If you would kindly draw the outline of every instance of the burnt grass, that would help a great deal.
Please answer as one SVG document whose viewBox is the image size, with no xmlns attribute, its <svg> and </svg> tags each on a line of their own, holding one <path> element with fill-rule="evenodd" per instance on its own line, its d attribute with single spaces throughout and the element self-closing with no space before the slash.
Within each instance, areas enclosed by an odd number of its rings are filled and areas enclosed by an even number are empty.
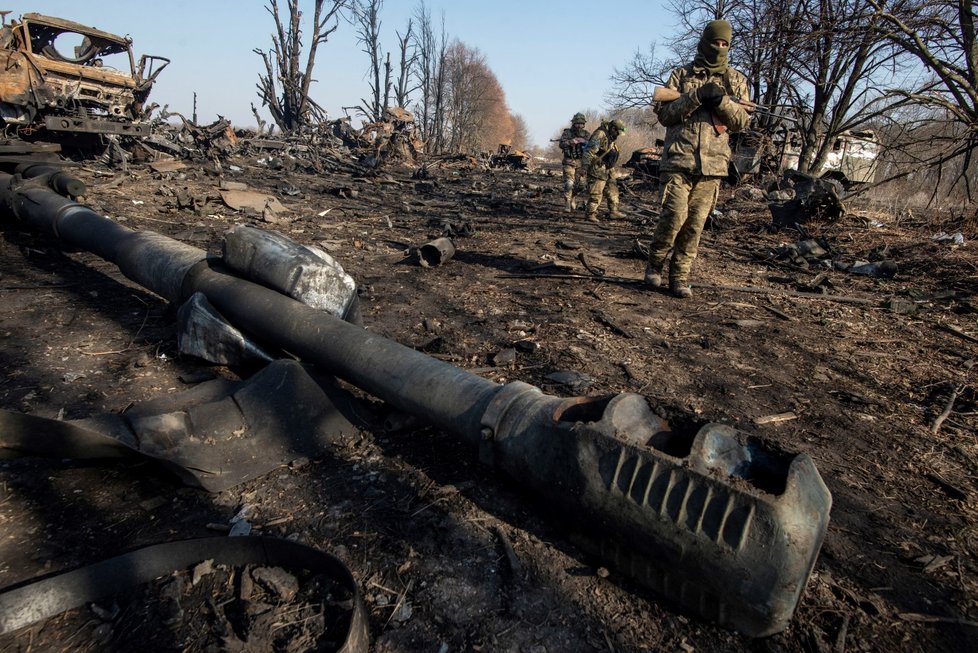
<svg viewBox="0 0 978 653">
<path fill-rule="evenodd" d="M 694 298 L 682 301 L 638 284 L 644 266 L 635 246 L 655 227 L 655 191 L 633 184 L 622 195 L 627 218 L 595 225 L 562 210 L 559 171 L 487 171 L 458 161 L 430 167 L 425 181 L 412 178 L 413 169 L 388 168 L 374 175 L 316 174 L 289 164 L 271 170 L 262 157 L 237 154 L 215 167 L 159 173 L 137 164 L 127 174 L 88 164 L 74 172 L 90 186 L 84 203 L 132 228 L 156 231 L 217 253 L 222 232 L 241 222 L 275 230 L 333 254 L 358 282 L 364 324 L 372 331 L 495 381 L 522 380 L 559 396 L 640 393 L 683 434 L 711 421 L 732 425 L 776 451 L 810 454 L 833 495 L 832 522 L 811 578 L 789 629 L 766 639 L 752 640 L 682 613 L 580 551 L 542 506 L 478 462 L 478 453 L 439 430 L 408 420 L 406 430 L 383 430 L 384 404 L 368 399 L 381 417 L 353 441 L 215 495 L 184 487 L 164 470 L 143 461 L 0 460 L 0 587 L 96 561 L 146 545 L 225 532 L 234 514 L 248 505 L 255 533 L 288 538 L 332 552 L 348 564 L 364 594 L 373 651 L 637 652 L 642 651 L 971 651 L 978 642 L 978 548 L 975 359 L 978 352 L 976 224 L 965 220 L 874 210 L 857 202 L 836 222 L 807 225 L 841 261 L 893 259 L 900 270 L 885 280 L 777 257 L 778 246 L 799 240 L 797 232 L 770 233 L 768 208 L 726 188 L 696 260 Z M 174 308 L 90 253 L 69 251 L 5 217 L 0 235 L 0 408 L 73 420 L 113 412 L 214 376 L 237 378 L 245 372 L 210 365 L 176 351 Z M 225 568 L 192 585 L 184 569 L 146 585 L 141 594 L 71 611 L 0 638 L 0 650 L 334 650 L 346 603 L 301 575 L 295 597 L 241 595 L 241 577 L 255 570 Z M 217 192 L 220 180 L 239 181 L 277 196 L 287 209 L 274 225 L 226 207 Z M 412 249 L 449 231 L 458 232 L 455 257 L 439 267 L 421 268 Z M 964 246 L 933 239 L 938 232 L 963 232 Z"/>
</svg>

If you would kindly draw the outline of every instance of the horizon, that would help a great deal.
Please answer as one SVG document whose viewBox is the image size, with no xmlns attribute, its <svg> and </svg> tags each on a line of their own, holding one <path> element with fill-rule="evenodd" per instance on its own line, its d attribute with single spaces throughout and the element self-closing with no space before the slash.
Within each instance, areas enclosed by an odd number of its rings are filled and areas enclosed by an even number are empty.
<svg viewBox="0 0 978 653">
<path fill-rule="evenodd" d="M 587 38 L 593 7 L 579 0 L 563 3 L 556 14 L 545 2 L 501 0 L 489 7 L 481 3 L 452 4 L 445 0 L 427 1 L 434 23 L 440 26 L 443 9 L 446 34 L 481 52 L 504 90 L 510 111 L 525 118 L 531 146 L 546 148 L 578 111 L 607 112 L 604 97 L 611 88 L 610 77 L 616 67 L 624 66 L 638 49 L 644 50 L 662 35 L 648 32 L 640 25 L 655 24 L 665 27 L 666 10 L 633 0 L 616 3 L 615 14 L 633 17 L 625 24 L 608 17 L 612 38 L 593 44 Z M 237 3 L 226 0 L 191 3 L 186 0 L 173 0 L 164 11 L 147 12 L 146 7 L 119 0 L 107 0 L 95 7 L 59 0 L 40 0 L 26 10 L 8 15 L 8 21 L 30 11 L 70 20 L 116 34 L 131 36 L 136 58 L 144 54 L 166 57 L 172 61 L 156 81 L 148 100 L 191 118 L 196 94 L 198 123 L 207 124 L 222 116 L 241 129 L 258 127 L 250 105 L 260 102 L 255 86 L 263 63 L 254 48 L 269 49 L 274 23 L 263 2 Z M 346 115 L 342 108 L 357 105 L 369 92 L 366 76 L 369 59 L 356 42 L 355 28 L 344 19 L 328 41 L 318 47 L 311 98 L 326 109 L 331 120 Z M 381 15 L 382 46 L 395 53 L 396 37 L 420 3 L 386 0 Z M 215 37 L 213 26 L 230 24 L 234 25 Z M 266 109 L 259 107 L 261 118 L 274 125 Z M 363 117 L 353 113 L 350 120 L 356 127 Z"/>
</svg>

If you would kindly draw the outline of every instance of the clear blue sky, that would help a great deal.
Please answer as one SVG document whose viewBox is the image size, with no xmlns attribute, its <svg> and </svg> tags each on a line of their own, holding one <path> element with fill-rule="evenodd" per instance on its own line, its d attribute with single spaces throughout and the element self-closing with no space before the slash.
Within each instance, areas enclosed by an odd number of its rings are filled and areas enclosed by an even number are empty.
<svg viewBox="0 0 978 653">
<path fill-rule="evenodd" d="M 578 110 L 602 109 L 613 69 L 627 64 L 637 47 L 646 50 L 652 40 L 664 41 L 675 21 L 655 0 L 618 0 L 608 3 L 573 0 L 428 0 L 434 22 L 439 25 L 444 10 L 446 33 L 483 52 L 506 93 L 510 109 L 526 118 L 532 140 L 543 146 Z M 159 3 L 142 0 L 99 0 L 89 3 L 76 0 L 38 0 L 4 8 L 14 10 L 9 19 L 28 11 L 61 17 L 133 38 L 135 55 L 150 54 L 171 58 L 172 62 L 160 77 L 149 99 L 191 117 L 194 91 L 198 97 L 198 121 L 206 124 L 222 114 L 239 127 L 256 125 L 249 106 L 258 102 L 255 84 L 263 64 L 253 48 L 270 49 L 273 23 L 263 0 L 165 0 Z M 356 43 L 353 26 L 345 22 L 318 51 L 312 97 L 329 111 L 331 117 L 342 116 L 341 106 L 355 105 L 369 93 L 366 80 L 367 57 Z M 397 56 L 395 31 L 401 31 L 418 5 L 418 0 L 385 0 L 382 16 L 383 45 Z M 311 18 L 311 1 L 305 15 Z"/>
</svg>

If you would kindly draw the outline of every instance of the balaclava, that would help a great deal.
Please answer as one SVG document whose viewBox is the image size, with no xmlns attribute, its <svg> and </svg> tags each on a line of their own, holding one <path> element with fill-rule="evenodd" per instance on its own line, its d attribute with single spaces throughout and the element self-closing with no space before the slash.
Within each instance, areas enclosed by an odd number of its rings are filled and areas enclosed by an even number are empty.
<svg viewBox="0 0 978 653">
<path fill-rule="evenodd" d="M 720 39 L 724 40 L 729 44 L 732 38 L 732 28 L 729 22 L 722 20 L 715 20 L 708 23 L 698 44 L 694 65 L 707 70 L 711 73 L 723 73 L 727 70 L 728 53 L 729 47 L 719 47 L 713 44 L 714 40 Z"/>
</svg>

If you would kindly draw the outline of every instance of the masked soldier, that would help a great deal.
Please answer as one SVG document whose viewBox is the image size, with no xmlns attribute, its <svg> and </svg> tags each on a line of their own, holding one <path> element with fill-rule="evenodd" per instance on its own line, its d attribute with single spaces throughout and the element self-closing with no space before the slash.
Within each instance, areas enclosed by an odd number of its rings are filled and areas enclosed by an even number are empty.
<svg viewBox="0 0 978 653">
<path fill-rule="evenodd" d="M 559 140 L 559 146 L 563 153 L 563 161 L 562 159 L 565 203 L 565 211 L 570 212 L 576 209 L 576 203 L 574 199 L 574 192 L 584 148 L 591 134 L 585 128 L 586 118 L 583 113 L 577 113 L 573 116 L 571 127 L 564 129 Z"/>
<path fill-rule="evenodd" d="M 692 63 L 673 71 L 666 86 L 681 93 L 677 100 L 657 104 L 655 110 L 661 124 L 666 127 L 664 151 L 660 165 L 662 208 L 660 218 L 650 246 L 644 281 L 655 288 L 662 284 L 661 275 L 666 258 L 672 250 L 669 268 L 669 282 L 672 295 L 682 298 L 691 297 L 688 278 L 706 220 L 715 205 L 722 177 L 727 175 L 731 154 L 727 131 L 741 131 L 748 126 L 749 114 L 734 98 L 749 100 L 749 93 L 745 77 L 727 64 L 732 28 L 726 20 L 715 20 L 708 23 L 698 44 L 697 55 Z"/>
<path fill-rule="evenodd" d="M 625 130 L 624 122 L 619 119 L 604 122 L 591 136 L 584 151 L 582 162 L 587 174 L 589 196 L 586 211 L 587 220 L 598 223 L 597 212 L 603 196 L 608 200 L 610 218 L 620 218 L 624 215 L 618 210 L 619 198 L 617 183 L 612 177 L 612 172 L 619 158 L 619 148 L 615 141 Z"/>
</svg>

